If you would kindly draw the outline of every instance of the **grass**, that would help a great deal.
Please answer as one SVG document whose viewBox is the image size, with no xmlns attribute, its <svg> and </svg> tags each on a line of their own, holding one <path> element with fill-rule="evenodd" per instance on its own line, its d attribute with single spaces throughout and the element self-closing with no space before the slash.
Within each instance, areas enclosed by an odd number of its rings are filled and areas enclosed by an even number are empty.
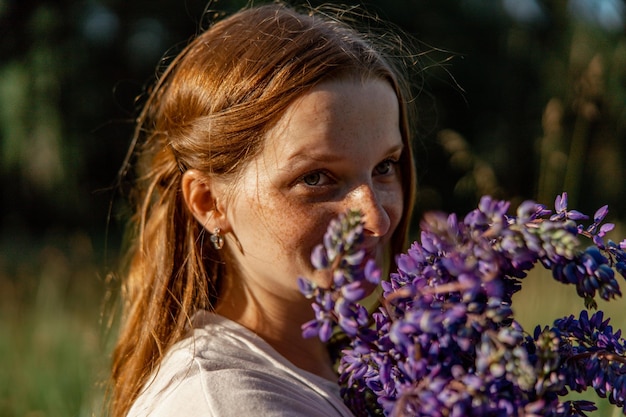
<svg viewBox="0 0 626 417">
<path fill-rule="evenodd" d="M 0 259 L 0 370 L 0 415 L 6 417 L 30 417 L 83 416 L 100 415 L 101 388 L 98 384 L 106 377 L 105 370 L 108 361 L 100 319 L 104 286 L 90 239 L 85 234 L 77 234 L 67 237 L 61 236 L 46 238 L 44 242 L 30 242 L 14 239 L 9 243 L 3 241 Z"/>
<path fill-rule="evenodd" d="M 88 236 L 79 233 L 71 236 L 56 236 L 37 243 L 15 239 L 1 244 L 0 263 L 0 417 L 66 417 L 99 416 L 104 415 L 101 408 L 103 388 L 101 384 L 106 378 L 108 359 L 107 338 L 100 322 L 105 287 L 102 266 Z M 536 325 L 550 325 L 554 319 L 571 314 L 578 314 L 584 307 L 574 288 L 555 282 L 547 272 L 538 270 L 525 279 L 522 291 L 515 296 L 513 305 L 517 318 L 529 332 Z M 608 303 L 600 302 L 600 307 L 612 320 L 613 326 L 626 329 L 625 300 L 619 299 Z M 606 401 L 598 401 L 599 409 L 593 416 L 616 416 L 620 413 Z M 583 393 L 584 398 L 597 401 L 595 393 Z"/>
</svg>

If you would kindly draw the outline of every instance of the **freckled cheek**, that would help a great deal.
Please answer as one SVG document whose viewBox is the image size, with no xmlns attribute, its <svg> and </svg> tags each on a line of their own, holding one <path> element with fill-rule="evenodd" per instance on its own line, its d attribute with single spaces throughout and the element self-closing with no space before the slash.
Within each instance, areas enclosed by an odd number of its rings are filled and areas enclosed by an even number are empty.
<svg viewBox="0 0 626 417">
<path fill-rule="evenodd" d="M 333 211 L 317 209 L 308 205 L 303 205 L 292 203 L 284 200 L 277 204 L 270 204 L 266 206 L 270 217 L 274 226 L 273 230 L 283 251 L 295 255 L 294 262 L 302 262 L 301 267 L 310 267 L 310 253 L 316 245 L 322 243 L 324 234 L 330 222 L 336 216 Z"/>
<path fill-rule="evenodd" d="M 304 210 L 300 213 L 306 216 L 299 216 L 296 218 L 290 219 L 291 231 L 290 235 L 292 238 L 287 237 L 285 240 L 290 250 L 295 251 L 302 252 L 307 261 L 307 266 L 310 254 L 314 247 L 323 242 L 323 237 L 331 220 L 336 216 L 330 214 L 322 216 L 317 216 L 309 210 Z"/>
</svg>

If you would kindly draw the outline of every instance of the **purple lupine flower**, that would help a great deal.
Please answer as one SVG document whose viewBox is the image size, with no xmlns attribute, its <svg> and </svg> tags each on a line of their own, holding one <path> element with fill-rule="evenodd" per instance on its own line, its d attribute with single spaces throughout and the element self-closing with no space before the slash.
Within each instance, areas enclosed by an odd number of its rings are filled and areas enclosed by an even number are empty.
<svg viewBox="0 0 626 417">
<path fill-rule="evenodd" d="M 297 277 L 297 284 L 300 292 L 307 298 L 312 298 L 314 295 L 315 289 L 315 285 L 310 281 L 305 278 L 301 277 Z"/>
<path fill-rule="evenodd" d="M 557 213 L 563 213 L 567 210 L 568 200 L 568 194 L 564 191 L 561 195 L 557 195 L 555 199 L 555 209 Z"/>
<path fill-rule="evenodd" d="M 554 321 L 554 326 L 538 326 L 531 337 L 514 318 L 511 295 L 520 290 L 526 272 L 538 265 L 551 269 L 555 280 L 574 285 L 588 308 L 594 308 L 596 296 L 607 300 L 621 295 L 615 272 L 626 275 L 626 239 L 619 244 L 603 241 L 613 224 L 602 224 L 608 212 L 606 206 L 596 211 L 592 224 L 586 227 L 577 221 L 588 219 L 586 215 L 567 208 L 567 194 L 563 193 L 555 199 L 555 215 L 533 201 L 521 203 L 514 217 L 508 215 L 509 203 L 483 196 L 477 208 L 462 219 L 453 214 L 431 213 L 424 216 L 420 240 L 396 258 L 398 269 L 385 280 L 373 260 L 365 261 L 359 247 L 364 238 L 359 213 L 350 212 L 333 221 L 324 237 L 323 250 L 318 248 L 312 256 L 312 265 L 328 270 L 333 277 L 332 288 L 323 289 L 303 280 L 298 282 L 300 290 L 312 300 L 316 318 L 303 326 L 303 335 L 329 340 L 336 325 L 348 336 L 351 346 L 343 351 L 339 366 L 343 397 L 356 415 L 477 416 L 584 416 L 596 407 L 590 401 L 559 401 L 568 392 L 591 389 L 626 411 L 626 344 L 619 330 L 614 331 L 600 311 L 590 316 L 586 312 Z M 358 302 L 366 293 L 365 286 L 380 282 L 383 291 L 381 305 L 371 314 Z M 590 247 L 582 248 L 581 239 L 589 239 Z"/>
<path fill-rule="evenodd" d="M 576 210 L 568 210 L 568 197 L 566 191 L 559 196 L 556 197 L 555 202 L 555 207 L 556 213 L 550 217 L 550 221 L 560 221 L 569 219 L 575 221 L 588 219 L 588 216 Z"/>
<path fill-rule="evenodd" d="M 329 261 L 325 247 L 322 245 L 317 245 L 313 250 L 311 256 L 311 262 L 315 269 L 324 269 L 329 267 Z"/>
<path fill-rule="evenodd" d="M 598 209 L 595 213 L 593 219 L 594 217 L 594 223 L 597 224 L 601 223 L 604 219 L 608 213 L 608 205 L 605 205 Z"/>
</svg>

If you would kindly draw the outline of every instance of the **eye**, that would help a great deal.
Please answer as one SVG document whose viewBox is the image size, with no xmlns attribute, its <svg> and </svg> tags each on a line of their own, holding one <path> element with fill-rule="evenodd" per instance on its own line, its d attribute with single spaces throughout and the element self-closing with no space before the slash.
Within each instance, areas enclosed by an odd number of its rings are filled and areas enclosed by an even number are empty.
<svg viewBox="0 0 626 417">
<path fill-rule="evenodd" d="M 301 177 L 300 181 L 308 186 L 323 186 L 329 184 L 330 180 L 329 176 L 322 172 L 311 172 Z"/>
<path fill-rule="evenodd" d="M 377 165 L 374 170 L 374 174 L 379 176 L 383 176 L 392 174 L 395 172 L 398 161 L 394 159 L 386 159 Z"/>
</svg>

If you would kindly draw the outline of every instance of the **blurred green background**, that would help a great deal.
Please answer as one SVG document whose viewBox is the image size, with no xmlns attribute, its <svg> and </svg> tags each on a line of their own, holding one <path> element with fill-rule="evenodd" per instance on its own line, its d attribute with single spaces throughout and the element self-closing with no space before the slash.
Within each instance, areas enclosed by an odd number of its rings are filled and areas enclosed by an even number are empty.
<svg viewBox="0 0 626 417">
<path fill-rule="evenodd" d="M 0 416 L 99 416 L 113 334 L 108 329 L 116 295 L 116 273 L 125 206 L 115 179 L 128 147 L 137 98 L 153 77 L 158 63 L 169 48 L 186 43 L 202 22 L 206 2 L 198 0 L 0 0 Z M 622 0 L 371 0 L 367 7 L 421 40 L 423 51 L 433 50 L 423 60 L 429 67 L 416 82 L 425 90 L 418 96 L 420 137 L 416 147 L 421 187 L 418 211 L 437 209 L 466 213 L 483 193 L 512 200 L 514 204 L 531 197 L 551 206 L 556 194 L 565 190 L 570 194 L 570 206 L 592 214 L 599 205 L 610 204 L 610 220 L 618 224 L 615 240 L 626 234 L 622 225 L 626 216 L 626 30 L 626 6 Z M 530 328 L 584 307 L 573 289 L 554 283 L 546 274 L 533 274 L 513 305 L 522 323 Z M 603 306 L 619 327 L 626 328 L 623 299 Z M 211 6 L 216 12 L 240 9 L 244 1 L 218 1 Z M 607 408 L 596 415 L 611 415 Z"/>
</svg>

